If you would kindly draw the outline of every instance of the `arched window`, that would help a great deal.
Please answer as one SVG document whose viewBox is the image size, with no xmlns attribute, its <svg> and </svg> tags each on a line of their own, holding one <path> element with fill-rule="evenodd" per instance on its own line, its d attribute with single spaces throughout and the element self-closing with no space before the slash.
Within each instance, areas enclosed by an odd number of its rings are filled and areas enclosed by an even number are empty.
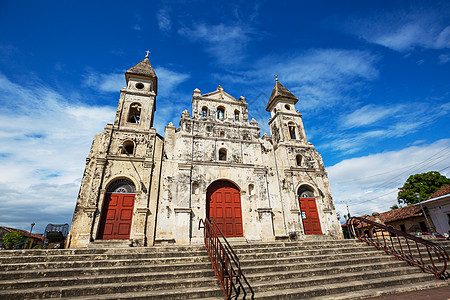
<svg viewBox="0 0 450 300">
<path fill-rule="evenodd" d="M 228 160 L 227 159 L 227 150 L 225 148 L 221 148 L 219 151 L 219 160 L 224 161 Z"/>
<path fill-rule="evenodd" d="M 128 140 L 124 142 L 123 143 L 120 148 L 121 148 L 121 152 L 122 154 L 126 154 L 130 155 L 134 154 L 134 142 L 129 140 Z"/>
<path fill-rule="evenodd" d="M 301 166 L 302 161 L 302 157 L 300 154 L 296 156 L 296 160 L 297 166 Z"/>
<path fill-rule="evenodd" d="M 300 197 L 301 198 L 314 198 L 314 192 L 307 186 L 303 185 L 301 186 L 300 186 L 298 190 L 298 194 Z"/>
<path fill-rule="evenodd" d="M 223 131 L 220 132 L 220 137 L 223 137 L 221 138 L 225 137 L 225 132 Z"/>
<path fill-rule="evenodd" d="M 135 185 L 130 181 L 126 179 L 119 179 L 110 184 L 107 189 L 107 193 L 124 193 L 131 194 L 135 193 Z"/>
<path fill-rule="evenodd" d="M 130 123 L 134 123 L 138 124 L 140 123 L 141 109 L 141 104 L 137 103 L 133 103 L 130 105 L 128 117 L 127 121 Z"/>
<path fill-rule="evenodd" d="M 204 106 L 202 109 L 202 118 L 207 118 L 208 114 L 208 108 Z"/>
<path fill-rule="evenodd" d="M 225 115 L 225 111 L 224 107 L 218 107 L 217 110 L 217 118 L 220 120 L 224 120 Z"/>
<path fill-rule="evenodd" d="M 290 122 L 288 125 L 289 131 L 290 139 L 296 139 L 296 128 L 295 130 L 296 126 L 295 123 Z"/>
<path fill-rule="evenodd" d="M 234 119 L 235 121 L 239 121 L 239 111 L 237 110 L 235 110 L 234 115 Z"/>
</svg>

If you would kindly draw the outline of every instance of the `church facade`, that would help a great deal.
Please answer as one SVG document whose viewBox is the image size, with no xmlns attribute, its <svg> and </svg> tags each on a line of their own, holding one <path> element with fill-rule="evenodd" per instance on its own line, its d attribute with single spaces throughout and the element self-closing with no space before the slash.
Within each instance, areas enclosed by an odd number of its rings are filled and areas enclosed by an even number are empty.
<svg viewBox="0 0 450 300">
<path fill-rule="evenodd" d="M 266 134 L 261 138 L 259 125 L 253 118 L 249 121 L 246 98 L 231 96 L 220 86 L 213 92 L 203 94 L 195 88 L 192 98 L 192 114 L 186 110 L 182 112 L 178 129 L 171 123 L 165 127 L 164 137 L 158 134 L 153 126 L 155 114 L 158 79 L 147 57 L 125 73 L 127 85 L 121 92 L 114 124 L 107 124 L 104 130 L 95 137 L 88 157 L 67 242 L 69 248 L 85 247 L 97 241 L 124 241 L 133 246 L 150 246 L 160 244 L 193 244 L 203 242 L 203 232 L 198 227 L 200 219 L 209 218 L 215 221 L 225 236 L 250 241 L 269 241 L 318 234 L 341 238 L 342 234 L 333 203 L 327 177 L 321 156 L 306 138 L 301 114 L 294 109 L 298 99 L 276 79 L 275 85 L 266 108 L 271 115 L 269 122 L 271 136 Z"/>
</svg>

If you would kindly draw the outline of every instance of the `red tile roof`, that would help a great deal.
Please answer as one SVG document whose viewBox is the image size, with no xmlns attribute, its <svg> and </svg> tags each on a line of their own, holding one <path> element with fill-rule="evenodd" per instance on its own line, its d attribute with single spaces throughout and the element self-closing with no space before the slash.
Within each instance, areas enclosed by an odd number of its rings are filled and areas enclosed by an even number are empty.
<svg viewBox="0 0 450 300">
<path fill-rule="evenodd" d="M 420 206 L 416 204 L 414 205 L 410 205 L 400 208 L 381 213 L 380 214 L 380 220 L 384 223 L 388 223 L 413 217 L 419 217 L 423 216 L 423 214 Z M 375 221 L 375 218 L 371 215 L 367 217 L 367 220 Z M 342 226 L 347 226 L 347 222 L 345 222 Z M 363 215 L 362 218 L 366 217 L 368 215 Z M 362 226 L 357 226 L 360 227 Z"/>
<path fill-rule="evenodd" d="M 449 194 L 450 194 L 450 185 L 448 185 L 441 187 L 439 190 L 434 193 L 429 197 L 428 196 L 427 200 L 430 199 L 435 198 Z"/>
<path fill-rule="evenodd" d="M 0 226 L 2 228 L 9 232 L 15 232 L 20 231 L 22 234 L 22 236 L 30 236 L 30 233 L 28 231 L 12 228 L 4 226 Z M 32 233 L 31 236 L 39 240 L 45 240 L 45 239 L 42 234 L 36 234 Z"/>
</svg>

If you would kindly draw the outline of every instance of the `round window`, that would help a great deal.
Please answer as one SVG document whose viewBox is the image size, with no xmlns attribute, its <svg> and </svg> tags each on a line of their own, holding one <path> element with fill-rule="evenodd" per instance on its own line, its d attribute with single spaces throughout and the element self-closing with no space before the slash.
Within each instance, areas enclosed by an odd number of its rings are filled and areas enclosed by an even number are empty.
<svg viewBox="0 0 450 300">
<path fill-rule="evenodd" d="M 288 110 L 290 110 L 290 106 L 287 104 L 286 103 L 285 108 Z"/>
<path fill-rule="evenodd" d="M 143 89 L 144 88 L 144 84 L 139 82 L 140 83 L 136 83 L 135 86 L 137 89 Z"/>
</svg>

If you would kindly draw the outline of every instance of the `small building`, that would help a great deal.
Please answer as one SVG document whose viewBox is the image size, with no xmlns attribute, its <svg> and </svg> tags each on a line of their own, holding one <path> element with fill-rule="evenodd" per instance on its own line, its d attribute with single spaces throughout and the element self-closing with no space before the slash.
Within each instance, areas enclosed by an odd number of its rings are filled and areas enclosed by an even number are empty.
<svg viewBox="0 0 450 300">
<path fill-rule="evenodd" d="M 27 231 L 19 229 L 2 226 L 0 226 L 0 247 L 4 246 L 3 245 L 3 238 L 6 234 L 19 231 L 22 235 L 22 240 L 19 246 L 16 247 L 16 249 L 30 249 L 37 245 L 44 245 L 45 239 L 42 234 L 31 234 Z"/>
<path fill-rule="evenodd" d="M 391 226 L 398 230 L 414 235 L 418 232 L 430 232 L 430 228 L 428 228 L 427 221 L 419 204 L 413 204 L 415 205 L 410 205 L 400 208 L 381 213 L 375 213 L 371 216 L 363 215 L 362 218 L 367 217 L 368 220 L 383 224 L 384 225 Z M 371 229 L 368 224 L 360 224 L 356 229 L 360 235 L 369 233 Z M 436 230 L 432 222 L 429 217 L 431 231 L 435 232 Z M 345 233 L 347 225 L 347 222 L 342 225 Z M 348 238 L 348 235 L 344 237 Z"/>
<path fill-rule="evenodd" d="M 422 202 L 422 205 L 428 209 L 428 213 L 432 221 L 435 226 L 436 232 L 441 234 L 448 233 L 450 234 L 450 184 L 442 187 L 428 198 L 427 200 Z"/>
</svg>

